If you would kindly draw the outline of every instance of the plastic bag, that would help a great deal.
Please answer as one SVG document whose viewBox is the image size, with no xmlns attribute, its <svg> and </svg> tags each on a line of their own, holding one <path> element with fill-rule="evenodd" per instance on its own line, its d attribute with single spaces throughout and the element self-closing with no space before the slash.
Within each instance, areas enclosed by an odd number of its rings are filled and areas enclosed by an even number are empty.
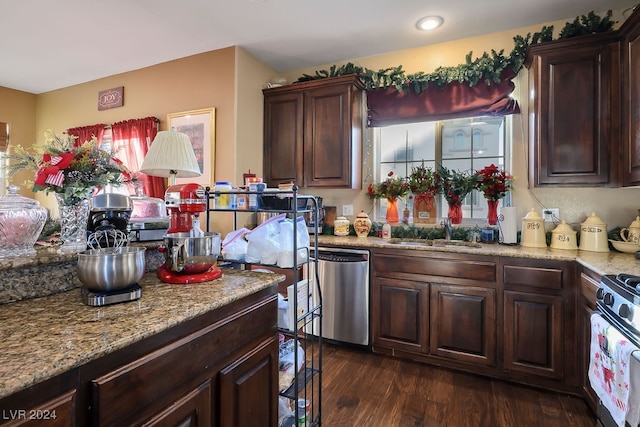
<svg viewBox="0 0 640 427">
<path fill-rule="evenodd" d="M 250 231 L 246 228 L 242 228 L 228 233 L 225 237 L 222 244 L 222 255 L 225 260 L 245 261 L 247 252 L 248 242 L 243 237 Z"/>
<path fill-rule="evenodd" d="M 280 245 L 277 262 L 278 267 L 283 268 L 289 268 L 293 267 L 293 220 L 285 218 L 279 221 L 279 228 L 280 232 L 279 237 Z"/>
<path fill-rule="evenodd" d="M 247 253 L 245 260 L 250 263 L 257 263 L 275 265 L 277 261 L 280 244 L 279 241 L 279 231 L 278 221 L 286 217 L 284 213 L 277 216 L 270 218 L 245 235 L 248 242 Z"/>
</svg>

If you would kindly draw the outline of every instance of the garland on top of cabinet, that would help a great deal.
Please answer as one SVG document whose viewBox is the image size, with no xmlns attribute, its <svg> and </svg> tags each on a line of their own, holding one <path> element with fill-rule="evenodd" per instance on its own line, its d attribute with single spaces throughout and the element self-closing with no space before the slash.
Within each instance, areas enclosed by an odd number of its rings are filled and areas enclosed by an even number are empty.
<svg viewBox="0 0 640 427">
<path fill-rule="evenodd" d="M 367 89 L 394 87 L 399 91 L 408 92 L 411 88 L 417 95 L 430 86 L 442 87 L 453 82 L 467 82 L 471 87 L 484 80 L 485 84 L 499 83 L 502 72 L 510 66 L 516 74 L 523 65 L 527 50 L 530 45 L 553 40 L 553 26 L 543 26 L 540 31 L 533 34 L 529 33 L 524 37 L 520 35 L 514 36 L 514 47 L 509 56 L 504 56 L 504 49 L 498 52 L 492 49 L 490 54 L 485 51 L 480 58 L 472 59 L 473 52 L 469 52 L 464 63 L 457 66 L 439 67 L 432 73 L 425 73 L 421 71 L 413 74 L 405 74 L 402 65 L 383 69 L 377 71 L 355 65 L 350 62 L 338 67 L 334 65 L 328 70 L 315 71 L 315 75 L 304 74 L 296 82 L 301 82 L 351 74 L 358 74 Z M 567 22 L 559 34 L 560 39 L 612 31 L 614 23 L 610 9 L 603 19 L 592 11 L 587 15 L 577 16 L 572 23 Z"/>
</svg>

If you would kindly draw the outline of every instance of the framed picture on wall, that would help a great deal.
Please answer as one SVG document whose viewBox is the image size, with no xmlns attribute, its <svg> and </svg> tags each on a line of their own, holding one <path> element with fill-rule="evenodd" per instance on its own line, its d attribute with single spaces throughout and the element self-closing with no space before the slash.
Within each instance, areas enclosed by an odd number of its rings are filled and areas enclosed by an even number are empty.
<svg viewBox="0 0 640 427">
<path fill-rule="evenodd" d="M 180 178 L 176 179 L 176 183 L 188 183 L 192 182 L 207 186 L 213 187 L 215 156 L 215 108 L 207 108 L 201 109 L 167 114 L 167 122 L 169 129 L 174 129 L 178 132 L 186 134 L 189 138 L 193 147 L 202 175 L 195 178 Z"/>
</svg>

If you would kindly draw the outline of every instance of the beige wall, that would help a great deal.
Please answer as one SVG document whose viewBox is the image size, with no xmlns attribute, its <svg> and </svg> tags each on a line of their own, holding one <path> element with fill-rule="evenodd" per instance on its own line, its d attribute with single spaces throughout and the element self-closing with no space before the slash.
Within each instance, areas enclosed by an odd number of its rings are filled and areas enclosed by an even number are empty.
<svg viewBox="0 0 640 427">
<path fill-rule="evenodd" d="M 6 88 L 0 86 L 0 122 L 10 123 L 10 144 L 15 144 L 30 145 L 35 140 L 36 132 L 36 108 L 37 96 L 33 94 Z M 20 192 L 29 197 L 32 193 L 24 188 L 23 181 L 32 177 L 29 173 L 19 173 L 11 183 L 22 186 Z M 5 186 L 4 181 L 0 180 L 0 185 Z M 1 188 L 0 195 L 4 193 L 4 188 Z"/>
<path fill-rule="evenodd" d="M 532 208 L 539 210 L 545 207 L 560 207 L 560 216 L 576 228 L 593 211 L 608 224 L 609 229 L 619 226 L 628 226 L 638 214 L 640 206 L 640 189 L 564 188 L 529 189 L 527 168 L 528 150 L 528 72 L 524 67 L 515 80 L 516 88 L 513 94 L 521 106 L 521 114 L 511 116 L 512 126 L 512 163 L 509 171 L 515 176 L 515 189 L 513 195 L 513 206 L 517 206 L 521 218 Z M 455 66 L 464 62 L 468 52 L 472 51 L 476 57 L 487 51 L 504 49 L 504 54 L 508 55 L 514 47 L 513 37 L 539 31 L 543 24 L 440 44 L 345 61 L 374 70 L 401 65 L 407 74 L 419 71 L 432 72 L 439 66 Z M 342 204 L 353 204 L 355 215 L 361 210 L 372 213 L 372 202 L 366 194 L 366 188 L 371 179 L 363 181 L 363 191 L 345 190 L 319 190 L 312 193 L 323 197 L 324 204 L 337 206 L 339 216 Z M 304 74 L 315 74 L 315 70 L 328 70 L 332 64 L 323 64 L 318 66 L 296 70 L 287 74 L 288 81 L 294 81 Z M 556 37 L 566 21 L 553 22 Z M 614 19 L 623 22 L 619 11 L 614 11 Z"/>
<path fill-rule="evenodd" d="M 235 64 L 236 48 L 227 48 L 180 59 L 37 95 L 37 102 L 35 130 L 36 140 L 41 143 L 44 130 L 51 129 L 59 133 L 70 127 L 103 123 L 108 124 L 123 120 L 154 116 L 161 120 L 160 129 L 167 129 L 166 114 L 197 109 L 214 107 L 216 111 L 216 137 L 214 180 L 233 180 L 235 176 L 236 138 L 235 124 L 236 110 L 236 73 Z M 124 106 L 104 111 L 97 111 L 97 95 L 99 91 L 124 85 Z M 43 192 L 33 195 L 46 206 L 55 206 L 52 196 L 45 198 Z"/>
</svg>

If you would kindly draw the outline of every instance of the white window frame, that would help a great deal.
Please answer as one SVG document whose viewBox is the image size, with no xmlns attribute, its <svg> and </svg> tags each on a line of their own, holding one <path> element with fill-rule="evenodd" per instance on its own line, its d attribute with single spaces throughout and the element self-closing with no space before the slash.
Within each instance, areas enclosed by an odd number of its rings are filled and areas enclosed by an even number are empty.
<svg viewBox="0 0 640 427">
<path fill-rule="evenodd" d="M 486 214 L 484 198 L 480 192 L 474 191 L 464 199 L 463 209 L 468 216 L 469 209 L 480 212 L 474 218 L 464 217 L 461 225 L 483 225 L 486 221 Z M 373 182 L 378 183 L 387 178 L 381 173 L 381 128 L 371 128 L 373 171 Z M 511 116 L 503 116 L 502 137 L 504 143 L 503 156 L 490 156 L 490 158 L 501 157 L 503 161 L 503 168 L 508 169 L 511 163 L 511 129 L 512 123 Z M 437 121 L 436 128 L 435 161 L 428 160 L 438 166 L 442 161 L 442 127 L 445 121 Z M 377 198 L 374 202 L 374 221 L 385 221 L 386 200 Z M 448 207 L 443 197 L 437 200 L 437 214 L 439 219 L 447 215 Z M 398 171 L 399 176 L 408 176 L 411 171 L 410 164 L 418 160 L 407 161 L 405 156 L 405 172 Z M 400 204 L 400 208 L 403 209 L 406 201 L 412 216 L 412 203 L 406 196 Z M 501 205 L 510 205 L 511 196 L 509 192 L 506 197 L 501 200 Z M 465 153 L 470 153 L 471 157 L 463 157 L 472 163 L 474 158 L 473 151 L 465 149 Z M 468 118 L 471 120 L 483 120 L 483 116 Z M 472 129 L 472 134 L 478 133 L 480 129 Z M 423 224 L 419 223 L 418 226 L 431 226 L 428 224 Z M 392 163 L 403 163 L 399 159 Z"/>
</svg>

